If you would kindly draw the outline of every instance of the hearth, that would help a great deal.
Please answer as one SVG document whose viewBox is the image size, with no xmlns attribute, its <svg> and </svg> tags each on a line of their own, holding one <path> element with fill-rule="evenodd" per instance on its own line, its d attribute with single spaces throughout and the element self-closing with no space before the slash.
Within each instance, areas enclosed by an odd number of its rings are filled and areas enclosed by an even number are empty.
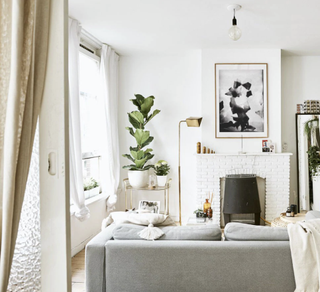
<svg viewBox="0 0 320 292">
<path fill-rule="evenodd" d="M 225 224 L 231 221 L 231 214 L 255 214 L 255 218 L 254 222 L 256 226 L 260 224 L 260 216 L 261 210 L 257 182 L 255 174 L 238 174 L 236 175 L 226 175 L 225 185 L 224 200 L 223 211 Z"/>
</svg>

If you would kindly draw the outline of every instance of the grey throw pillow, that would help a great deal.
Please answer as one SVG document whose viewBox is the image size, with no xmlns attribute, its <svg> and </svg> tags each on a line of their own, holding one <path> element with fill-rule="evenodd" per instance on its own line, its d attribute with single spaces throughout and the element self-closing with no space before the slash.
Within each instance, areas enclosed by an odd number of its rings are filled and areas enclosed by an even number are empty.
<svg viewBox="0 0 320 292">
<path fill-rule="evenodd" d="M 273 227 L 253 225 L 238 223 L 228 223 L 225 227 L 224 231 L 225 239 L 229 241 L 288 241 L 289 239 L 287 228 L 277 227 Z"/>
<path fill-rule="evenodd" d="M 218 225 L 212 224 L 213 225 L 197 226 L 171 226 L 159 227 L 164 233 L 158 240 L 181 240 L 204 241 L 221 241 L 221 231 Z M 129 224 L 121 224 L 116 227 L 113 232 L 113 236 L 114 240 L 144 240 L 137 234 L 142 230 L 147 227 L 145 226 Z"/>
</svg>

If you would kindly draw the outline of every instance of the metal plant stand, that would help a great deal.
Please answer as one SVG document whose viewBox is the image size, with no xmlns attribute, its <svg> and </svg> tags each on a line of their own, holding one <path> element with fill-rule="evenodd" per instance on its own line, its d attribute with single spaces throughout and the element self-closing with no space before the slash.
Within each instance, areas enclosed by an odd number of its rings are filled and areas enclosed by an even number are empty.
<svg viewBox="0 0 320 292">
<path fill-rule="evenodd" d="M 162 191 L 164 195 L 164 214 L 167 215 L 169 214 L 169 191 L 171 184 L 172 179 L 169 179 L 165 186 L 163 187 L 158 187 L 151 189 L 147 187 L 141 188 L 133 188 L 130 184 L 128 178 L 123 179 L 125 194 L 125 209 L 129 209 L 127 207 L 127 201 L 128 191 L 130 194 L 130 209 L 132 209 L 132 196 L 133 190 L 140 191 L 152 191 L 150 192 L 157 191 Z"/>
</svg>

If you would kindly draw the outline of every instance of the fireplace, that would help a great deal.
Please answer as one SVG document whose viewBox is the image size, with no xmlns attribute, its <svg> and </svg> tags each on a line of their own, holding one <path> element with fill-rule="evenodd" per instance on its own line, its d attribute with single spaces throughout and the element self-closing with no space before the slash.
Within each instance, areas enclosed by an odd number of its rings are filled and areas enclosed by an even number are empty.
<svg viewBox="0 0 320 292">
<path fill-rule="evenodd" d="M 224 222 L 226 224 L 231 222 L 231 214 L 254 214 L 254 224 L 259 226 L 260 222 L 260 215 L 261 211 L 258 188 L 257 183 L 256 176 L 252 174 L 239 174 L 237 175 L 227 175 L 226 179 L 224 195 L 224 202 L 223 206 Z"/>
<path fill-rule="evenodd" d="M 266 220 L 271 221 L 275 218 L 289 206 L 290 188 L 290 159 L 291 153 L 254 153 L 250 154 L 197 154 L 197 197 L 196 202 L 200 207 L 211 192 L 214 194 L 213 201 L 211 206 L 213 211 L 213 219 L 219 226 L 221 222 L 220 217 L 222 213 L 221 202 L 222 197 L 220 194 L 220 180 L 230 174 L 253 174 L 265 180 L 265 198 L 264 196 L 265 207 L 262 211 L 265 215 Z"/>
</svg>

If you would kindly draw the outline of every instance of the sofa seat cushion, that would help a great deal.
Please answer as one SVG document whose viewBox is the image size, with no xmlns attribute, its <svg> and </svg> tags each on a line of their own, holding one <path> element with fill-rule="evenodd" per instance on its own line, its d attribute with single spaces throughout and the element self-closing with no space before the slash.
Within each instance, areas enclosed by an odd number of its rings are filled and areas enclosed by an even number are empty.
<svg viewBox="0 0 320 292">
<path fill-rule="evenodd" d="M 319 219 L 320 217 L 320 211 L 308 211 L 306 215 L 306 220 Z"/>
<path fill-rule="evenodd" d="M 157 240 L 181 240 L 204 241 L 221 241 L 221 231 L 218 225 L 212 224 L 213 225 L 197 226 L 170 226 L 158 227 L 165 233 Z M 137 233 L 141 231 L 147 226 L 143 226 L 131 224 L 122 224 L 115 227 L 113 231 L 113 236 L 114 240 L 144 240 Z"/>
<path fill-rule="evenodd" d="M 287 228 L 275 227 L 262 226 L 252 225 L 240 223 L 228 223 L 225 227 L 224 231 L 225 239 L 229 241 L 288 241 L 289 239 Z"/>
</svg>

